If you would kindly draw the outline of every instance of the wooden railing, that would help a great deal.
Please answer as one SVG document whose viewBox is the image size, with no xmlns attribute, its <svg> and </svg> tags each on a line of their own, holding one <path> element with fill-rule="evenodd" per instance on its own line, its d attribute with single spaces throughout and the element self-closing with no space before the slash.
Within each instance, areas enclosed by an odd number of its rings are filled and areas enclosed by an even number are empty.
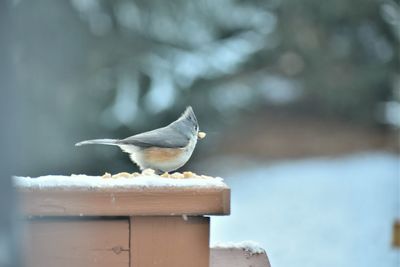
<svg viewBox="0 0 400 267">
<path fill-rule="evenodd" d="M 230 211 L 230 189 L 221 182 L 204 186 L 181 184 L 177 181 L 174 185 L 159 184 L 147 186 L 131 184 L 127 186 L 79 186 L 65 187 L 58 184 L 51 186 L 34 183 L 16 183 L 21 210 L 25 218 L 25 262 L 27 267 L 76 266 L 88 267 L 95 266 L 129 267 L 151 267 L 155 266 L 170 267 L 203 267 L 242 266 L 240 265 L 230 265 L 227 252 L 233 255 L 239 251 L 225 249 L 213 249 L 210 256 L 209 240 L 210 230 L 210 218 L 205 215 L 228 215 Z M 265 255 L 261 260 L 268 261 Z M 248 254 L 246 259 L 251 260 Z"/>
</svg>

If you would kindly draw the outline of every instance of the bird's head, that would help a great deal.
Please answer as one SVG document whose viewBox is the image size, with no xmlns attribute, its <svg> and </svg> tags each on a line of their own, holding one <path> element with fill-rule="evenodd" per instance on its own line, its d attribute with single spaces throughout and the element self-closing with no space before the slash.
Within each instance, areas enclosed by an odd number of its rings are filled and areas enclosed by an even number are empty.
<svg viewBox="0 0 400 267">
<path fill-rule="evenodd" d="M 185 135 L 186 137 L 190 139 L 193 137 L 197 137 L 199 131 L 199 127 L 197 119 L 191 106 L 188 106 L 186 109 L 178 119 L 176 122 L 181 133 Z"/>
</svg>

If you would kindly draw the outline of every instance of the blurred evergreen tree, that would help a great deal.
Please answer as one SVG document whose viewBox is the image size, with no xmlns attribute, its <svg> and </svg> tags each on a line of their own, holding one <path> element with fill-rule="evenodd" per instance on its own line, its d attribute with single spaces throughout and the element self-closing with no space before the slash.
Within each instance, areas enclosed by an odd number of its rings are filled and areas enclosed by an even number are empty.
<svg viewBox="0 0 400 267">
<path fill-rule="evenodd" d="M 261 1 L 207 0 L 192 1 L 132 0 L 81 0 L 61 1 L 38 0 L 34 1 L 15 1 L 12 13 L 14 20 L 13 58 L 18 77 L 19 94 L 27 115 L 26 122 L 35 132 L 35 142 L 26 141 L 27 150 L 36 152 L 38 160 L 47 159 L 56 170 L 75 156 L 78 162 L 89 155 L 72 149 L 65 151 L 65 146 L 85 138 L 124 136 L 159 126 L 171 120 L 189 104 L 193 105 L 204 126 L 212 128 L 216 121 L 213 116 L 267 107 L 283 107 L 325 116 L 338 117 L 357 123 L 375 125 L 379 122 L 376 116 L 380 103 L 393 97 L 393 80 L 398 68 L 399 55 L 397 33 L 385 20 L 389 15 L 398 18 L 399 5 L 390 1 L 360 0 L 351 1 L 339 0 L 321 3 L 317 0 L 290 1 L 286 0 Z M 45 144 L 52 148 L 41 153 L 37 144 Z M 65 152 L 65 160 L 59 160 L 59 151 Z M 99 160 L 105 158 L 100 152 Z"/>
</svg>

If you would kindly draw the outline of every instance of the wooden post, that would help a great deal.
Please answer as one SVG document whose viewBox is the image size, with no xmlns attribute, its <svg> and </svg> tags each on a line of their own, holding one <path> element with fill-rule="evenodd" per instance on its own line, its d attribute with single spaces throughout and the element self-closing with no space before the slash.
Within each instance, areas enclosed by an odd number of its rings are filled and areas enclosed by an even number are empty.
<svg viewBox="0 0 400 267">
<path fill-rule="evenodd" d="M 129 246 L 129 223 L 128 219 L 106 219 L 64 218 L 60 219 L 48 218 L 30 220 L 25 224 L 24 243 L 25 266 L 34 267 L 43 267 L 47 266 L 68 267 L 72 266 L 77 267 L 128 267 L 130 255 Z"/>
<path fill-rule="evenodd" d="M 188 217 L 186 221 L 180 216 L 174 216 L 170 217 L 162 216 L 158 217 L 150 216 L 139 216 L 135 217 L 131 217 L 131 267 L 209 267 L 209 218 L 205 217 Z"/>
</svg>

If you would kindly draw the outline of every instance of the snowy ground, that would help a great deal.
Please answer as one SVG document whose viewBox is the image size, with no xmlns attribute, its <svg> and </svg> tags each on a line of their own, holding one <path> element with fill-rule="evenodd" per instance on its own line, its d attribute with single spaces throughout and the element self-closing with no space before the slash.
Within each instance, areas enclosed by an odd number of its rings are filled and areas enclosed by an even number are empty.
<svg viewBox="0 0 400 267">
<path fill-rule="evenodd" d="M 228 174 L 224 177 L 226 183 L 232 188 L 232 216 L 212 217 L 211 243 L 220 242 L 250 240 L 256 240 L 265 248 L 274 267 L 295 267 L 299 266 L 316 267 L 338 267 L 399 266 L 398 258 L 400 253 L 391 247 L 391 227 L 396 216 L 400 216 L 400 211 L 397 211 L 399 170 L 400 158 L 396 155 L 385 153 L 365 153 L 334 159 L 327 158 L 289 161 L 273 165 L 253 167 Z"/>
</svg>

